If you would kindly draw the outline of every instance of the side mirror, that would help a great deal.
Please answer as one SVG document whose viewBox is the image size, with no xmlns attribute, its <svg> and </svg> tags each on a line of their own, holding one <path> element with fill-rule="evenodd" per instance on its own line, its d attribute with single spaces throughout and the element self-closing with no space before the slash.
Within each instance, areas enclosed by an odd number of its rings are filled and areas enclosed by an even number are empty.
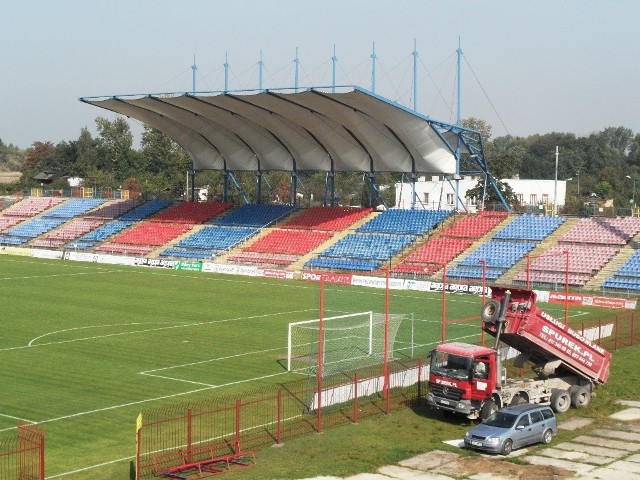
<svg viewBox="0 0 640 480">
<path fill-rule="evenodd" d="M 516 430 L 524 430 L 525 426 L 523 425 L 517 425 L 516 428 Z"/>
</svg>

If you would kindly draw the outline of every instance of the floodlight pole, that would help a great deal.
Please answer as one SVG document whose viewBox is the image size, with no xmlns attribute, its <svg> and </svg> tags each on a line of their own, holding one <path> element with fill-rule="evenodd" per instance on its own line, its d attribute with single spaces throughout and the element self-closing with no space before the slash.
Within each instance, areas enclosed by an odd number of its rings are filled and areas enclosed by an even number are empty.
<svg viewBox="0 0 640 480">
<path fill-rule="evenodd" d="M 558 164 L 559 150 L 558 146 L 556 146 L 555 155 L 555 168 L 554 189 L 554 195 L 553 216 L 557 216 L 557 192 L 558 170 Z"/>
<path fill-rule="evenodd" d="M 414 106 L 414 110 L 416 113 L 418 109 L 417 104 L 417 61 L 418 57 L 417 46 L 417 42 L 414 38 L 414 50 L 412 54 L 413 56 L 413 88 Z"/>
<path fill-rule="evenodd" d="M 332 63 L 332 93 L 336 93 L 336 67 L 337 63 L 336 50 L 335 44 L 334 43 L 333 50 L 333 56 L 331 57 Z"/>
<path fill-rule="evenodd" d="M 296 94 L 298 92 L 299 80 L 299 66 L 300 62 L 298 54 L 298 47 L 296 47 L 296 55 L 294 61 L 294 86 Z"/>
<path fill-rule="evenodd" d="M 195 53 L 192 67 L 192 92 L 195 96 L 196 90 L 196 73 L 197 69 L 195 57 Z"/>
<path fill-rule="evenodd" d="M 263 59 L 263 54 L 261 49 L 260 52 L 260 59 L 258 63 L 259 69 L 259 90 L 263 91 L 263 68 L 264 64 Z"/>
<path fill-rule="evenodd" d="M 377 57 L 375 51 L 375 42 L 373 42 L 373 46 L 371 58 L 372 58 L 372 78 L 371 89 L 374 94 L 376 90 L 376 61 Z"/>
<path fill-rule="evenodd" d="M 225 54 L 225 62 L 223 66 L 224 66 L 224 92 L 226 93 L 228 90 L 228 69 L 229 71 L 228 55 L 226 51 Z"/>
</svg>

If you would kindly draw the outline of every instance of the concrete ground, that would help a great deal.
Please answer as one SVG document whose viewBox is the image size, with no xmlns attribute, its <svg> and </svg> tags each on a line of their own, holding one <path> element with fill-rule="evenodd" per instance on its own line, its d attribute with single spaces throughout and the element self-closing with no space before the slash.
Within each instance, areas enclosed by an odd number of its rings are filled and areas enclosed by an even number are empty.
<svg viewBox="0 0 640 480">
<path fill-rule="evenodd" d="M 316 477 L 308 480 L 450 480 L 462 478 L 476 480 L 516 480 L 535 479 L 556 480 L 575 478 L 586 480 L 640 480 L 640 401 L 619 401 L 627 408 L 611 416 L 617 423 L 615 428 L 593 428 L 569 442 L 553 443 L 531 455 L 528 449 L 515 450 L 510 456 L 520 458 L 519 464 L 503 461 L 501 456 L 485 455 L 467 457 L 446 451 L 433 451 L 407 459 L 396 465 L 389 465 L 379 468 L 377 473 L 363 473 L 343 478 L 335 477 Z M 582 418 L 573 418 L 559 424 L 559 428 L 569 430 L 587 427 L 592 421 Z M 452 445 L 461 445 L 462 439 L 445 442 Z"/>
</svg>

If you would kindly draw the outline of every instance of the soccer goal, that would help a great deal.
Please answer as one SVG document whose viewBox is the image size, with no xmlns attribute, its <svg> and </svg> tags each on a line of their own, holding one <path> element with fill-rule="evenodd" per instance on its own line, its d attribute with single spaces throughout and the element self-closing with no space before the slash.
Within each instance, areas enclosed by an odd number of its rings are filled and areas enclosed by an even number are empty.
<svg viewBox="0 0 640 480">
<path fill-rule="evenodd" d="M 369 311 L 323 318 L 323 374 L 328 374 L 382 363 L 384 356 L 385 315 Z M 294 372 L 308 372 L 317 370 L 320 319 L 290 323 L 288 330 L 288 347 L 287 370 Z M 388 342 L 389 347 L 388 360 L 393 359 L 394 346 L 397 333 L 404 318 L 403 314 L 390 314 L 389 319 Z"/>
</svg>

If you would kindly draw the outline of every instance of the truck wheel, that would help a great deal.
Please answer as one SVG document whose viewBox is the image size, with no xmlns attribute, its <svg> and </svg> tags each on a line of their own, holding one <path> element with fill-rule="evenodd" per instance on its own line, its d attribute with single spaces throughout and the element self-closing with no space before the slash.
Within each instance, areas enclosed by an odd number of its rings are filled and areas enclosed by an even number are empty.
<svg viewBox="0 0 640 480">
<path fill-rule="evenodd" d="M 500 313 L 500 309 L 501 305 L 497 300 L 489 299 L 482 308 L 481 313 L 481 318 L 484 322 L 491 323 L 497 321 Z"/>
<path fill-rule="evenodd" d="M 568 391 L 560 389 L 553 389 L 551 397 L 551 406 L 554 411 L 558 413 L 564 413 L 570 408 L 571 404 L 571 398 Z"/>
<path fill-rule="evenodd" d="M 480 417 L 481 421 L 485 421 L 488 417 L 496 411 L 498 410 L 498 408 L 494 400 L 490 399 L 484 402 L 481 408 L 480 415 Z"/>
<path fill-rule="evenodd" d="M 509 404 L 511 406 L 527 403 L 527 400 L 523 397 L 519 395 L 515 395 L 511 400 Z"/>
<path fill-rule="evenodd" d="M 591 398 L 591 393 L 587 386 L 577 386 L 571 393 L 571 404 L 576 408 L 582 408 L 586 407 L 590 404 Z"/>
<path fill-rule="evenodd" d="M 506 439 L 503 443 L 501 449 L 501 454 L 505 456 L 509 455 L 511 452 L 513 448 L 513 443 L 511 439 Z"/>
<path fill-rule="evenodd" d="M 543 434 L 542 438 L 542 442 L 545 444 L 550 444 L 552 440 L 553 434 L 552 430 L 551 429 L 547 429 Z"/>
</svg>

